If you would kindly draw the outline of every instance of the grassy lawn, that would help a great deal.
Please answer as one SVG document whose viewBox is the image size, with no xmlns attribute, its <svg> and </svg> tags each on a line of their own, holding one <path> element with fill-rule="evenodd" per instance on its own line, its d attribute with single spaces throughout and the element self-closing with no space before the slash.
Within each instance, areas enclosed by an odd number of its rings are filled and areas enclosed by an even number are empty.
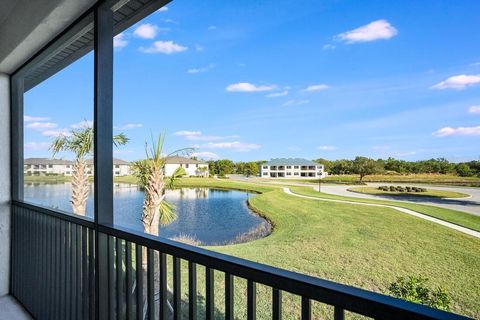
<svg viewBox="0 0 480 320">
<path fill-rule="evenodd" d="M 383 200 L 364 199 L 334 195 L 324 193 L 320 193 L 314 190 L 310 187 L 291 187 L 290 189 L 295 193 L 305 195 L 330 199 L 345 200 L 363 203 L 373 203 L 391 205 L 409 209 L 428 215 L 450 222 L 478 231 L 480 231 L 480 216 L 476 216 L 468 213 L 449 209 L 426 205 L 411 203 Z"/>
<path fill-rule="evenodd" d="M 480 187 L 480 177 L 462 177 L 454 175 L 444 174 L 409 174 L 407 175 L 368 175 L 363 178 L 363 182 L 395 183 L 433 184 L 440 185 L 463 186 Z M 322 182 L 328 183 L 345 184 L 354 184 L 359 182 L 359 175 L 332 175 L 322 179 Z M 298 179 L 297 182 L 318 183 L 318 180 L 306 179 Z"/>
<path fill-rule="evenodd" d="M 475 317 L 480 317 L 480 281 L 478 275 L 480 264 L 480 240 L 423 220 L 403 214 L 389 208 L 365 207 L 339 203 L 330 203 L 298 198 L 286 194 L 279 188 L 225 180 L 201 179 L 182 179 L 181 186 L 203 186 L 231 188 L 264 192 L 249 199 L 252 209 L 260 212 L 274 222 L 274 231 L 270 236 L 248 243 L 219 247 L 207 247 L 212 250 L 279 267 L 387 294 L 388 285 L 398 276 L 419 275 L 429 277 L 431 286 L 443 286 L 451 296 L 453 311 Z M 258 307 L 257 315 L 260 320 L 270 318 L 271 289 L 258 285 L 257 291 Z M 236 295 L 235 312 L 239 319 L 245 318 L 246 292 L 246 281 L 236 278 Z M 299 297 L 285 294 L 283 300 L 285 319 L 299 319 Z M 217 313 L 220 319 L 223 312 L 223 273 L 216 272 L 216 286 L 215 290 Z M 314 319 L 323 318 L 332 310 L 317 303 L 313 306 Z M 199 276 L 198 290 L 200 295 L 204 295 L 204 276 Z M 183 279 L 187 279 L 187 263 L 182 266 Z M 187 300 L 186 286 L 182 297 Z M 200 267 L 199 275 L 205 274 Z"/>
<path fill-rule="evenodd" d="M 431 189 L 427 189 L 426 192 L 407 192 L 389 191 L 385 191 L 381 190 L 376 187 L 353 187 L 348 189 L 348 191 L 366 194 L 377 195 L 387 195 L 398 196 L 399 198 L 407 196 L 429 197 L 442 198 L 462 198 L 469 197 L 469 195 L 463 193 Z"/>
<path fill-rule="evenodd" d="M 29 176 L 25 175 L 24 178 L 24 182 L 27 183 L 58 183 L 67 182 L 71 180 L 71 177 L 58 175 L 59 176 Z"/>
</svg>

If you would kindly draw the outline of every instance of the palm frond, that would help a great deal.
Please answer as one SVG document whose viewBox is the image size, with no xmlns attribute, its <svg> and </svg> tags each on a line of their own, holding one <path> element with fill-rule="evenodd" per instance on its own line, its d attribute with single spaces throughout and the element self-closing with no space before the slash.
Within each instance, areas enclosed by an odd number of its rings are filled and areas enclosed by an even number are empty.
<svg viewBox="0 0 480 320">
<path fill-rule="evenodd" d="M 160 207 L 159 209 L 160 213 L 159 218 L 159 223 L 162 225 L 166 225 L 170 223 L 176 219 L 176 214 L 174 205 L 164 200 L 160 203 Z"/>
<path fill-rule="evenodd" d="M 169 188 L 172 189 L 173 189 L 175 181 L 180 178 L 187 175 L 187 173 L 183 167 L 178 167 L 173 173 L 169 180 Z"/>
</svg>

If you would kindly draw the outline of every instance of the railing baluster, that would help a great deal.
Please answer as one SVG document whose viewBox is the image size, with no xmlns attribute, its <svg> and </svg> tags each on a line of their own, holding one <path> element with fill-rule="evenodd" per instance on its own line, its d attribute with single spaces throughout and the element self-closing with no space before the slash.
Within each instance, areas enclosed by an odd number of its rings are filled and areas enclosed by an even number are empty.
<svg viewBox="0 0 480 320">
<path fill-rule="evenodd" d="M 77 303 L 77 281 L 78 275 L 76 271 L 77 265 L 77 237 L 76 239 L 77 233 L 77 226 L 71 223 L 70 226 L 70 258 L 71 263 L 70 268 L 70 276 L 71 288 L 70 293 L 71 301 L 71 305 L 69 319 L 75 319 L 75 317 L 78 312 L 76 309 Z"/>
<path fill-rule="evenodd" d="M 167 297 L 167 270 L 166 257 L 165 253 L 160 252 L 162 253 L 159 253 L 159 267 L 160 281 L 159 310 L 159 316 L 160 320 L 167 320 L 168 316 Z"/>
<path fill-rule="evenodd" d="M 335 306 L 334 309 L 334 320 L 344 320 L 344 309 L 343 309 L 339 307 Z"/>
<path fill-rule="evenodd" d="M 255 320 L 256 318 L 256 284 L 252 280 L 248 280 L 247 285 L 247 319 L 250 320 Z"/>
<path fill-rule="evenodd" d="M 124 292 L 126 287 L 125 284 L 125 274 L 123 271 L 123 248 L 122 244 L 123 240 L 116 238 L 116 272 L 117 276 L 116 285 L 116 290 L 117 312 L 117 320 L 120 320 L 126 318 L 125 309 L 125 297 Z"/>
<path fill-rule="evenodd" d="M 82 319 L 89 319 L 88 309 L 89 311 L 89 292 L 88 287 L 89 289 L 88 266 L 88 228 L 84 227 L 81 227 L 82 247 L 82 287 L 81 291 L 82 303 L 82 313 L 78 316 Z"/>
<path fill-rule="evenodd" d="M 189 261 L 189 279 L 188 283 L 189 291 L 189 320 L 196 320 L 197 318 L 197 279 L 196 264 L 192 262 Z"/>
<path fill-rule="evenodd" d="M 71 245 L 70 241 L 71 229 L 71 223 L 67 222 L 65 225 L 64 244 L 65 259 L 63 260 L 65 264 L 64 268 L 65 270 L 65 297 L 64 318 L 62 319 L 66 319 L 70 316 L 71 306 L 71 266 Z"/>
<path fill-rule="evenodd" d="M 126 241 L 126 277 L 127 281 L 126 292 L 126 302 L 127 300 L 126 308 L 127 316 L 126 314 L 126 319 L 130 319 L 132 318 L 133 308 L 133 293 L 132 295 L 133 286 L 132 253 L 132 243 L 128 241 Z"/>
<path fill-rule="evenodd" d="M 115 243 L 114 245 L 115 238 L 111 236 L 108 236 L 107 241 L 108 267 L 107 265 L 108 275 L 108 301 L 109 319 L 115 319 L 116 311 L 115 302 L 116 298 L 115 291 L 115 270 L 114 265 L 115 255 L 114 257 L 115 251 Z"/>
<path fill-rule="evenodd" d="M 61 248 L 62 238 L 61 229 L 62 221 L 57 218 L 57 225 L 56 230 L 57 228 L 56 239 L 56 251 L 55 255 L 56 263 L 56 271 L 55 276 L 56 286 L 55 284 L 56 298 L 55 309 L 56 319 L 63 319 L 61 316 L 61 305 L 60 301 L 61 295 L 61 282 L 63 278 L 61 276 Z"/>
<path fill-rule="evenodd" d="M 174 311 L 173 318 L 175 320 L 180 320 L 181 318 L 181 262 L 180 258 L 176 257 L 173 257 L 173 307 Z"/>
<path fill-rule="evenodd" d="M 142 259 L 142 253 L 143 247 L 137 244 L 136 245 L 136 279 L 137 283 L 136 288 L 136 310 L 137 320 L 143 320 L 143 307 L 144 303 L 143 292 L 143 285 L 144 280 L 143 275 L 144 273 Z"/>
<path fill-rule="evenodd" d="M 225 273 L 225 319 L 228 320 L 233 320 L 234 318 L 234 278 L 231 274 L 227 273 Z"/>
<path fill-rule="evenodd" d="M 282 317 L 282 291 L 276 288 L 272 288 L 272 316 L 273 320 L 280 320 Z"/>
<path fill-rule="evenodd" d="M 214 319 L 214 270 L 210 268 L 206 267 L 206 316 L 206 320 L 210 320 Z"/>
<path fill-rule="evenodd" d="M 82 320 L 82 289 L 81 291 L 83 274 L 82 273 L 82 264 L 85 257 L 82 252 L 82 245 L 81 240 L 82 232 L 82 228 L 79 224 L 76 227 L 76 246 L 77 244 L 76 252 L 77 256 L 76 273 L 76 290 L 75 294 L 76 300 L 76 314 L 75 319 Z"/>
<path fill-rule="evenodd" d="M 96 260 L 95 244 L 94 229 L 88 229 L 88 237 L 89 247 L 88 249 L 89 253 L 88 257 L 89 257 L 88 265 L 89 271 L 89 289 L 88 293 L 89 309 L 89 318 L 93 320 L 95 317 L 95 305 L 97 302 L 97 296 L 95 292 L 95 258 Z"/>
<path fill-rule="evenodd" d="M 307 298 L 302 296 L 302 305 L 301 310 L 302 316 L 302 320 L 310 320 L 311 318 L 311 303 L 310 299 Z"/>
<path fill-rule="evenodd" d="M 154 270 L 155 257 L 155 253 L 153 249 L 148 248 L 147 255 L 147 310 L 148 320 L 155 320 L 155 297 L 154 299 L 155 291 L 155 279 L 154 275 L 155 269 Z"/>
</svg>

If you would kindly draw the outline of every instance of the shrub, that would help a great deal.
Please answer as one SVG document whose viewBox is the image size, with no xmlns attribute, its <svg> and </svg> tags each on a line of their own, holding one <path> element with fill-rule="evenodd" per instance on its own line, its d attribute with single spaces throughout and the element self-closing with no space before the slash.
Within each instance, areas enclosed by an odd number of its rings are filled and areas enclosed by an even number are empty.
<svg viewBox="0 0 480 320">
<path fill-rule="evenodd" d="M 428 279 L 420 276 L 417 277 L 413 276 L 407 277 L 398 277 L 396 281 L 390 284 L 389 289 L 390 293 L 394 296 L 405 300 L 430 306 L 439 309 L 447 311 L 450 310 L 450 304 L 451 300 L 445 289 L 440 287 L 433 289 L 427 286 Z"/>
<path fill-rule="evenodd" d="M 396 192 L 396 187 L 395 186 L 391 186 L 389 187 L 390 191 L 394 192 L 395 190 Z"/>
<path fill-rule="evenodd" d="M 403 187 L 399 186 L 397 186 L 396 189 L 396 191 L 401 192 L 405 192 L 405 189 Z"/>
</svg>

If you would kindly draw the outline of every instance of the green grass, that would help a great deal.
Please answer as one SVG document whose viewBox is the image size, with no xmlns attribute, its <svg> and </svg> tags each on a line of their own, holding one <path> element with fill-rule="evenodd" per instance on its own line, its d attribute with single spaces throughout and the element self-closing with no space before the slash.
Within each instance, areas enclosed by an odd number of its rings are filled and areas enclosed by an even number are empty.
<svg viewBox="0 0 480 320">
<path fill-rule="evenodd" d="M 201 186 L 230 188 L 255 191 L 263 193 L 250 198 L 250 206 L 274 223 L 274 232 L 267 237 L 247 243 L 220 247 L 206 247 L 212 250 L 239 257 L 382 293 L 388 293 L 387 288 L 398 276 L 421 275 L 429 278 L 431 286 L 443 286 L 453 299 L 452 311 L 473 317 L 480 318 L 480 281 L 478 275 L 480 264 L 480 240 L 442 226 L 410 216 L 388 208 L 359 206 L 347 204 L 324 202 L 300 198 L 285 194 L 280 188 L 225 180 L 203 179 L 182 179 L 180 186 Z M 271 289 L 258 285 L 257 290 L 257 318 L 262 319 L 271 318 Z M 235 313 L 239 320 L 246 317 L 246 282 L 241 279 L 235 279 Z M 300 298 L 286 293 L 283 300 L 285 319 L 298 319 L 300 312 Z M 223 273 L 215 272 L 215 296 L 218 319 L 223 312 Z M 331 309 L 315 302 L 313 307 L 314 319 L 331 317 Z M 204 277 L 199 275 L 198 282 L 199 295 L 204 296 Z M 182 267 L 182 278 L 187 280 L 187 266 L 185 262 Z M 295 192 L 306 191 L 310 189 L 295 187 Z M 187 301 L 186 286 L 182 298 Z M 203 275 L 203 269 L 199 267 L 198 274 Z"/>
<path fill-rule="evenodd" d="M 391 205 L 413 210 L 437 218 L 469 228 L 480 232 L 480 216 L 476 216 L 465 212 L 432 206 L 412 203 L 394 201 L 384 200 L 364 199 L 334 195 L 324 193 L 320 193 L 314 190 L 310 187 L 291 187 L 290 189 L 295 193 L 328 199 L 344 200 L 363 203 L 371 203 Z"/>
<path fill-rule="evenodd" d="M 448 174 L 418 174 L 396 175 L 379 175 L 368 175 L 363 178 L 363 182 L 395 183 L 431 184 L 438 185 L 463 186 L 469 186 L 476 187 L 480 186 L 480 177 L 464 177 Z M 359 175 L 332 175 L 322 179 L 322 182 L 338 184 L 359 184 Z M 318 180 L 314 179 L 295 179 L 299 182 L 314 183 L 318 183 Z"/>
<path fill-rule="evenodd" d="M 469 195 L 463 193 L 432 189 L 428 189 L 424 192 L 407 192 L 391 191 L 387 191 L 381 190 L 376 187 L 354 187 L 347 190 L 349 191 L 359 193 L 375 195 L 385 195 L 398 196 L 399 198 L 407 196 L 408 197 L 412 196 L 415 197 L 425 197 L 446 198 L 462 198 L 469 197 Z"/>
<path fill-rule="evenodd" d="M 57 175 L 59 176 L 29 176 L 25 175 L 24 178 L 24 182 L 27 183 L 58 183 L 67 182 L 71 180 L 71 177 L 67 176 Z"/>
</svg>

